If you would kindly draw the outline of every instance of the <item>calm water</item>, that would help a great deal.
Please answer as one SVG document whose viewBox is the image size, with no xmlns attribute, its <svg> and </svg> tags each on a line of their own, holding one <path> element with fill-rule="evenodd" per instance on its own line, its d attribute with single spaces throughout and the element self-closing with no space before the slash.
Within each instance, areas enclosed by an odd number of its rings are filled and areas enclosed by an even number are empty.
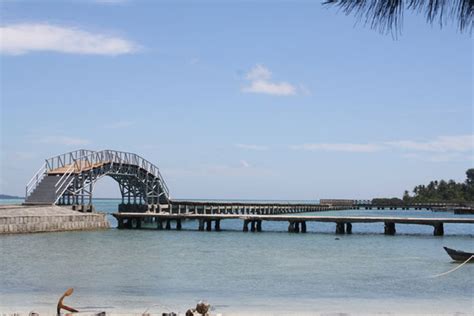
<svg viewBox="0 0 474 316">
<path fill-rule="evenodd" d="M 241 233 L 241 222 L 228 220 L 222 223 L 223 232 L 196 232 L 197 223 L 190 221 L 183 224 L 184 231 L 124 230 L 111 229 L 99 232 L 74 232 L 0 236 L 0 312 L 27 311 L 32 309 L 54 313 L 54 306 L 61 293 L 69 287 L 74 287 L 75 293 L 66 301 L 71 305 L 82 310 L 104 310 L 117 313 L 125 311 L 142 313 L 149 307 L 149 312 L 158 313 L 169 308 L 183 312 L 201 299 L 209 301 L 219 313 L 249 313 L 292 314 L 343 313 L 362 314 L 383 312 L 429 314 L 438 313 L 453 314 L 457 312 L 472 315 L 474 308 L 474 264 L 468 264 L 448 275 L 436 278 L 432 276 L 455 268 L 441 246 L 446 246 L 474 251 L 474 227 L 467 225 L 445 225 L 445 237 L 432 237 L 432 228 L 410 225 L 397 225 L 397 236 L 383 236 L 383 224 L 353 224 L 353 235 L 338 236 L 334 235 L 334 224 L 309 223 L 307 234 L 287 234 L 287 223 L 263 223 L 263 233 Z M 323 212 L 314 215 L 368 215 L 454 217 L 452 213 L 434 213 L 427 211 L 365 211 Z M 95 204 L 100 211 L 116 212 L 118 201 L 97 200 Z"/>
</svg>

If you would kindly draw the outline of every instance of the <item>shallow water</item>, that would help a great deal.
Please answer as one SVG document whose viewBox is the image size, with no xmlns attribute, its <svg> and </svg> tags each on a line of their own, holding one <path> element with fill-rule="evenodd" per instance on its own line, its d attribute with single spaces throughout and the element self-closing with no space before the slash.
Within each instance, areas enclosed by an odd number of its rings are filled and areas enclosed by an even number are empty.
<svg viewBox="0 0 474 316">
<path fill-rule="evenodd" d="M 287 223 L 264 223 L 263 233 L 242 233 L 240 221 L 229 220 L 222 223 L 223 232 L 198 232 L 194 221 L 184 222 L 183 231 L 125 230 L 112 229 L 98 232 L 71 232 L 0 236 L 0 243 L 0 312 L 39 310 L 54 312 L 54 306 L 61 293 L 70 286 L 76 291 L 67 301 L 70 305 L 83 310 L 104 310 L 117 313 L 125 311 L 141 313 L 146 310 L 157 313 L 169 308 L 183 312 L 202 298 L 215 305 L 215 313 L 244 313 L 295 314 L 353 313 L 358 314 L 389 312 L 394 313 L 440 314 L 473 313 L 474 264 L 466 264 L 460 269 L 442 277 L 431 277 L 457 267 L 444 252 L 442 245 L 474 252 L 473 227 L 468 225 L 445 225 L 446 236 L 433 237 L 431 227 L 412 225 L 397 225 L 397 236 L 383 235 L 383 224 L 354 224 L 352 235 L 336 236 L 332 223 L 308 223 L 308 234 L 287 234 Z M 325 212 L 314 215 L 367 215 L 449 217 L 458 216 L 450 213 L 435 213 L 427 211 L 361 211 Z M 110 212 L 115 211 L 118 201 L 97 200 L 95 204 L 98 209 Z"/>
</svg>

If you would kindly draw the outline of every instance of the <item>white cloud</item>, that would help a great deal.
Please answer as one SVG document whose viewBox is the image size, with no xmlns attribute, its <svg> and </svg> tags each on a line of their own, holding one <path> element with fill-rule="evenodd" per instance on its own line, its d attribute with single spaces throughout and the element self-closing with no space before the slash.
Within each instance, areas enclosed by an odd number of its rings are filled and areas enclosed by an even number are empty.
<svg viewBox="0 0 474 316">
<path fill-rule="evenodd" d="M 241 160 L 240 162 L 240 166 L 244 168 L 249 168 L 251 165 L 245 160 Z"/>
<path fill-rule="evenodd" d="M 257 64 L 256 66 L 249 71 L 246 75 L 246 79 L 251 81 L 258 80 L 270 80 L 272 75 L 272 73 L 265 67 L 263 65 Z"/>
<path fill-rule="evenodd" d="M 292 149 L 304 150 L 309 151 L 328 151 L 349 152 L 373 152 L 378 151 L 382 149 L 382 147 L 376 144 L 367 143 L 367 144 L 343 143 L 317 143 L 315 144 L 308 144 L 298 145 L 292 146 Z"/>
<path fill-rule="evenodd" d="M 49 144 L 62 145 L 71 146 L 75 146 L 86 145 L 90 143 L 88 140 L 80 138 L 64 136 L 49 136 L 43 138 L 39 140 L 39 142 Z"/>
<path fill-rule="evenodd" d="M 277 83 L 271 81 L 272 74 L 269 69 L 262 65 L 258 64 L 253 68 L 246 74 L 246 78 L 249 82 L 249 85 L 243 87 L 241 92 L 250 93 L 261 93 L 266 94 L 283 96 L 296 95 L 297 93 L 297 88 L 293 85 L 289 83 L 285 82 L 281 82 Z"/>
<path fill-rule="evenodd" d="M 240 160 L 238 163 L 236 162 L 232 164 L 214 164 L 197 166 L 190 168 L 181 169 L 165 168 L 160 169 L 164 175 L 171 177 L 194 177 L 207 178 L 215 176 L 247 177 L 248 176 L 268 176 L 276 174 L 272 170 L 252 165 L 252 164 L 245 160 Z"/>
<path fill-rule="evenodd" d="M 455 161 L 461 161 L 468 160 L 474 152 L 474 135 L 457 135 L 453 136 L 440 136 L 430 140 L 422 141 L 406 140 L 383 142 L 353 143 L 314 143 L 290 146 L 295 150 L 318 151 L 352 152 L 367 153 L 385 151 L 400 152 L 404 158 L 408 158 L 434 162 Z"/>
<path fill-rule="evenodd" d="M 23 24 L 13 24 L 0 27 L 0 52 L 5 54 L 18 55 L 25 54 L 30 52 L 47 51 L 64 53 L 106 55 L 116 55 L 133 53 L 138 50 L 137 45 L 123 38 L 88 32 L 75 28 L 49 24 L 34 24 L 27 23 Z"/>
<path fill-rule="evenodd" d="M 426 152 L 421 154 L 419 153 L 407 153 L 402 155 L 403 158 L 409 159 L 413 159 L 428 162 L 442 162 L 463 161 L 473 161 L 473 157 L 471 156 L 456 152 L 452 153 L 431 153 L 433 152 L 427 153 Z"/>
<path fill-rule="evenodd" d="M 253 150 L 260 151 L 268 150 L 268 147 L 266 146 L 251 144 L 236 144 L 235 146 L 238 148 L 249 150 Z"/>
<path fill-rule="evenodd" d="M 387 145 L 404 150 L 415 151 L 442 152 L 459 152 L 474 151 L 474 135 L 459 135 L 457 136 L 440 136 L 433 140 L 425 141 L 418 141 L 406 140 L 390 142 L 387 142 Z"/>
</svg>

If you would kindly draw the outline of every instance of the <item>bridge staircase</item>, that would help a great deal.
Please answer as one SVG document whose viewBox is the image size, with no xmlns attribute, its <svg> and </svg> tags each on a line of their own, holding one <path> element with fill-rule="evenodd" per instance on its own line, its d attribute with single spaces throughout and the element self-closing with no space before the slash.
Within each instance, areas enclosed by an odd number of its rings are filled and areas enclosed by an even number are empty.
<svg viewBox="0 0 474 316">
<path fill-rule="evenodd" d="M 50 205 L 54 204 L 57 198 L 55 191 L 56 191 L 55 186 L 59 179 L 59 177 L 52 175 L 48 175 L 43 177 L 35 188 L 27 198 L 24 204 L 45 204 Z"/>
</svg>

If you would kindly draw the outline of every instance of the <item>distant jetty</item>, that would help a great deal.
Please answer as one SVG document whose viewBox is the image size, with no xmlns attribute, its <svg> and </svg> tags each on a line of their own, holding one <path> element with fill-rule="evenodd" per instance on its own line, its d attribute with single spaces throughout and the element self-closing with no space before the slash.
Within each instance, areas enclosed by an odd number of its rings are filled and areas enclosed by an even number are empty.
<svg viewBox="0 0 474 316">
<path fill-rule="evenodd" d="M 8 195 L 4 194 L 0 194 L 0 199 L 24 199 L 23 197 Z"/>
</svg>

